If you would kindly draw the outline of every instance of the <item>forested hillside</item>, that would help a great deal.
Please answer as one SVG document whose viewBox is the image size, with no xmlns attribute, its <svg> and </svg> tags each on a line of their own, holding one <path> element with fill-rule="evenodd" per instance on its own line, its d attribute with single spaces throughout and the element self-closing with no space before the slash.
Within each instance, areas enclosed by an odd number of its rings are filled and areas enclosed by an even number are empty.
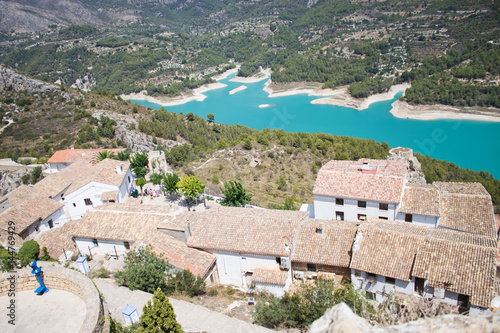
<svg viewBox="0 0 500 333">
<path fill-rule="evenodd" d="M 298 1 L 269 0 L 253 1 L 223 0 L 200 1 L 172 0 L 96 1 L 74 0 L 103 23 L 91 25 L 64 25 L 59 22 L 35 33 L 5 29 L 0 35 L 0 62 L 45 80 L 79 88 L 108 91 L 119 95 L 147 89 L 148 94 L 174 96 L 211 81 L 210 77 L 237 63 L 242 64 L 237 74 L 250 77 L 262 67 L 272 68 L 272 81 L 279 83 L 310 81 L 319 82 L 329 88 L 350 85 L 349 93 L 359 98 L 386 91 L 395 82 L 407 81 L 413 84 L 406 97 L 411 104 L 443 104 L 457 106 L 498 107 L 498 94 L 500 47 L 500 19 L 499 6 L 488 0 L 461 1 L 439 0 L 419 1 L 413 0 L 359 1 L 338 0 Z"/>
</svg>

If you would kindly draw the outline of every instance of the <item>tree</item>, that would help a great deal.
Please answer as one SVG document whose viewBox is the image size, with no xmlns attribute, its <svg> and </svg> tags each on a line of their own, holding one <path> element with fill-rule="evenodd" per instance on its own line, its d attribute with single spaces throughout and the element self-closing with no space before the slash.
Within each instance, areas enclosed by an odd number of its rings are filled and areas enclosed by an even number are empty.
<svg viewBox="0 0 500 333">
<path fill-rule="evenodd" d="M 205 288 L 206 284 L 201 278 L 195 275 L 188 270 L 184 270 L 181 272 L 177 273 L 169 278 L 166 285 L 166 293 L 170 295 L 176 292 L 183 293 L 187 294 L 190 297 L 201 295 L 205 293 Z"/>
<path fill-rule="evenodd" d="M 287 187 L 287 183 L 285 177 L 282 175 L 280 175 L 280 177 L 278 181 L 278 188 L 279 190 L 286 191 Z"/>
<path fill-rule="evenodd" d="M 180 180 L 176 173 L 172 173 L 164 176 L 163 177 L 163 184 L 167 193 L 171 195 L 175 195 L 176 194 L 178 190 L 178 186 L 177 185 Z"/>
<path fill-rule="evenodd" d="M 114 158 L 117 160 L 124 161 L 128 161 L 130 156 L 130 152 L 128 151 L 120 151 Z"/>
<path fill-rule="evenodd" d="M 142 333 L 157 333 L 161 332 L 176 333 L 184 333 L 180 325 L 176 320 L 176 316 L 169 300 L 159 287 L 154 293 L 152 304 L 150 300 L 144 307 L 142 316 L 141 314 L 141 327 L 135 332 Z"/>
<path fill-rule="evenodd" d="M 150 246 L 138 249 L 137 252 L 131 251 L 127 253 L 125 260 L 125 265 L 123 270 L 116 273 L 115 276 L 119 284 L 127 287 L 132 290 L 141 290 L 147 292 L 152 293 L 158 288 L 165 288 L 166 274 L 169 274 L 172 268 L 165 259 L 157 256 L 152 250 Z"/>
<path fill-rule="evenodd" d="M 149 162 L 148 158 L 147 153 L 143 152 L 145 153 L 137 153 L 131 157 L 130 156 L 130 160 L 131 168 L 141 167 L 145 167 L 147 166 Z"/>
<path fill-rule="evenodd" d="M 240 182 L 229 181 L 224 183 L 224 188 L 220 188 L 224 198 L 219 201 L 220 204 L 224 206 L 244 206 L 249 203 L 252 197 L 252 194 L 247 194 L 245 190 Z"/>
<path fill-rule="evenodd" d="M 191 112 L 190 112 L 186 114 L 186 117 L 188 121 L 194 121 L 195 118 L 193 113 Z"/>
<path fill-rule="evenodd" d="M 134 173 L 137 177 L 144 178 L 147 172 L 147 169 L 144 167 L 137 167 L 133 168 Z"/>
<path fill-rule="evenodd" d="M 20 261 L 21 266 L 23 266 L 27 265 L 37 258 L 40 250 L 39 246 L 37 242 L 33 240 L 29 240 L 29 241 L 24 242 L 19 251 L 17 255 L 17 257 Z"/>
<path fill-rule="evenodd" d="M 141 196 L 143 192 L 143 186 L 146 185 L 146 182 L 144 178 L 142 177 L 140 178 L 139 178 L 135 180 L 135 184 L 141 188 Z"/>
<path fill-rule="evenodd" d="M 41 166 L 34 167 L 31 173 L 31 184 L 34 184 L 42 178 L 42 170 Z"/>
<path fill-rule="evenodd" d="M 162 176 L 160 174 L 156 173 L 151 173 L 149 177 L 150 181 L 155 185 L 157 185 L 161 184 L 162 180 Z"/>
<path fill-rule="evenodd" d="M 248 138 L 244 139 L 244 141 L 243 148 L 247 150 L 251 150 L 252 148 L 252 143 L 250 139 Z"/>
<path fill-rule="evenodd" d="M 112 159 L 116 157 L 115 153 L 109 150 L 104 150 L 99 152 L 98 152 L 92 157 L 92 161 L 93 163 L 97 163 L 106 159 Z"/>
<path fill-rule="evenodd" d="M 196 176 L 184 175 L 181 179 L 177 184 L 177 186 L 186 198 L 191 199 L 196 199 L 197 196 L 203 193 L 205 186 Z"/>
<path fill-rule="evenodd" d="M 212 113 L 208 113 L 207 115 L 207 119 L 211 122 L 213 122 L 215 117 L 214 118 L 214 114 Z"/>
</svg>

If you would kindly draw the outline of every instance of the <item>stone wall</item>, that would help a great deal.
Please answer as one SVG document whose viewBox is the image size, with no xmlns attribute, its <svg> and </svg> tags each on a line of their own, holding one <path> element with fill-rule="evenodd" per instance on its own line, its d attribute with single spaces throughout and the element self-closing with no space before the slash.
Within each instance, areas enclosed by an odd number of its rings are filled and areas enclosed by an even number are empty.
<svg viewBox="0 0 500 333">
<path fill-rule="evenodd" d="M 93 282 L 84 275 L 77 271 L 60 267 L 52 266 L 42 266 L 44 284 L 50 289 L 56 289 L 66 291 L 74 294 L 80 297 L 86 304 L 86 316 L 79 333 L 99 333 L 103 332 L 104 313 L 102 302 L 98 291 Z M 31 269 L 24 268 L 16 272 L 16 292 L 27 290 L 35 290 L 39 285 L 35 275 L 31 273 Z M 0 275 L 0 296 L 4 296 L 8 293 L 10 282 L 7 278 L 13 273 L 3 272 Z"/>
</svg>

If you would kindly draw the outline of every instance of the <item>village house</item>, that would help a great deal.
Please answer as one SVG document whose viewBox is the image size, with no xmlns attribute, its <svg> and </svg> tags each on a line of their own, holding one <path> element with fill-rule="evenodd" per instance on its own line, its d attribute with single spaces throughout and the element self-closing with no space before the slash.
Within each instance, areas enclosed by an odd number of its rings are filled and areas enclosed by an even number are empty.
<svg viewBox="0 0 500 333">
<path fill-rule="evenodd" d="M 24 241 L 32 239 L 39 233 L 63 224 L 65 221 L 65 217 L 63 209 L 64 205 L 42 195 L 31 186 L 23 185 L 10 192 L 0 199 L 0 242 L 3 246 L 7 246 L 9 231 L 10 230 L 16 239 L 16 247 L 20 247 Z"/>
<path fill-rule="evenodd" d="M 64 204 L 64 210 L 68 220 L 80 219 L 88 209 L 110 202 L 121 203 L 128 195 L 130 187 L 133 180 L 129 162 L 110 159 L 106 159 L 94 164 L 90 164 L 80 161 L 72 164 L 56 174 L 49 175 L 36 184 L 35 188 L 46 195 L 46 196 Z"/>
<path fill-rule="evenodd" d="M 381 301 L 384 297 L 393 293 L 411 294 L 415 293 L 425 297 L 440 299 L 447 303 L 469 310 L 473 314 L 489 307 L 494 294 L 496 267 L 496 258 L 498 253 L 497 242 L 495 238 L 439 228 L 430 228 L 407 223 L 379 220 L 371 220 L 360 224 L 352 249 L 351 269 L 352 273 L 351 280 L 354 286 L 365 291 L 374 299 Z"/>
<path fill-rule="evenodd" d="M 258 290 L 266 290 L 278 296 L 282 296 L 292 283 L 291 264 L 290 260 L 293 250 L 293 244 L 296 237 L 301 223 L 307 219 L 308 214 L 303 212 L 229 207 L 217 207 L 203 213 L 198 213 L 196 220 L 189 220 L 187 245 L 210 252 L 217 258 L 217 268 L 220 283 L 236 286 L 247 290 L 253 287 Z"/>
<path fill-rule="evenodd" d="M 330 220 L 351 221 L 365 221 L 367 217 L 384 219 L 395 220 L 403 194 L 403 189 L 406 179 L 408 165 L 407 161 L 361 159 L 357 161 L 341 161 L 333 160 L 324 165 L 319 171 L 313 191 L 314 197 L 314 218 Z"/>
<path fill-rule="evenodd" d="M 346 223 L 341 221 L 323 220 L 316 220 L 312 219 L 305 222 L 301 225 L 291 260 L 292 260 L 292 269 L 294 273 L 294 278 L 299 279 L 313 279 L 317 278 L 340 281 L 345 280 L 350 281 L 351 275 L 350 265 L 351 257 L 351 249 L 358 227 L 356 223 Z"/>
<path fill-rule="evenodd" d="M 112 258 L 116 258 L 141 247 L 150 246 L 155 253 L 162 256 L 173 266 L 180 270 L 186 269 L 210 283 L 218 282 L 215 256 L 209 253 L 191 248 L 184 243 L 160 231 L 159 227 L 164 221 L 172 218 L 180 212 L 165 206 L 157 206 L 130 204 L 115 204 L 111 203 L 89 210 L 81 220 L 67 223 L 63 228 L 42 234 L 37 239 L 41 246 L 47 246 L 49 253 L 55 257 L 60 257 L 66 251 L 92 256 L 99 254 Z"/>
<path fill-rule="evenodd" d="M 62 170 L 72 164 L 79 161 L 89 164 L 91 163 L 95 155 L 100 152 L 105 150 L 110 151 L 116 154 L 120 152 L 126 150 L 122 148 L 120 149 L 68 149 L 56 151 L 49 159 L 47 162 L 49 168 L 43 172 L 47 174 L 56 173 Z"/>
</svg>

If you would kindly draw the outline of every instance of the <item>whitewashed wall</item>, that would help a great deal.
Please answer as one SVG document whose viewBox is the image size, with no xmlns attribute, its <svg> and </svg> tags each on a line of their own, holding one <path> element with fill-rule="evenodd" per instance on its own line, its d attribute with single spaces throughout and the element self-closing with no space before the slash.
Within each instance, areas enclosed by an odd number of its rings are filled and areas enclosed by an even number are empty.
<svg viewBox="0 0 500 333">
<path fill-rule="evenodd" d="M 269 292 L 273 294 L 278 297 L 282 297 L 288 289 L 288 286 L 284 286 L 271 284 L 255 283 L 255 290 L 258 291 L 264 291 Z"/>
<path fill-rule="evenodd" d="M 438 217 L 436 216 L 422 215 L 416 214 L 412 214 L 412 224 L 430 227 L 437 227 L 438 225 Z M 396 221 L 403 222 L 405 222 L 405 213 L 401 213 L 399 212 L 396 217 Z"/>
<path fill-rule="evenodd" d="M 226 284 L 233 285 L 237 287 L 247 288 L 251 287 L 244 275 L 245 272 L 253 272 L 256 267 L 279 268 L 280 266 L 276 261 L 276 257 L 266 256 L 260 256 L 252 254 L 242 254 L 234 252 L 229 252 L 221 251 L 212 253 L 216 256 L 219 281 L 222 284 Z"/>
<path fill-rule="evenodd" d="M 36 235 L 40 233 L 51 229 L 49 226 L 49 221 L 52 220 L 53 228 L 60 227 L 68 221 L 65 215 L 62 207 L 56 211 L 52 214 L 43 220 L 38 223 L 35 223 L 30 226 L 28 230 L 28 239 L 35 239 Z M 38 227 L 38 232 L 37 230 Z"/>
<path fill-rule="evenodd" d="M 344 212 L 344 221 L 358 221 L 358 214 L 362 214 L 373 218 L 386 217 L 390 220 L 395 220 L 396 214 L 396 210 L 399 204 L 392 203 L 388 203 L 388 210 L 379 210 L 379 202 L 375 201 L 362 200 L 366 202 L 366 208 L 362 208 L 358 207 L 358 200 L 344 198 L 344 205 L 337 205 L 335 197 L 320 195 L 314 195 L 314 215 L 316 219 L 323 219 L 332 220 L 336 219 L 336 212 L 339 211 Z"/>
<path fill-rule="evenodd" d="M 75 237 L 74 241 L 75 241 L 77 247 L 80 252 L 85 255 L 94 255 L 98 253 L 105 255 L 107 254 L 115 256 L 115 246 L 116 248 L 116 252 L 119 256 L 124 254 L 129 251 L 125 247 L 124 241 L 120 241 L 104 240 L 97 239 L 98 246 L 94 245 L 92 239 L 79 237 Z M 130 247 L 132 247 L 134 243 L 130 242 Z"/>
<path fill-rule="evenodd" d="M 69 165 L 70 164 L 64 163 L 49 163 L 50 174 L 51 173 L 53 173 L 61 171 L 63 169 Z"/>
</svg>

